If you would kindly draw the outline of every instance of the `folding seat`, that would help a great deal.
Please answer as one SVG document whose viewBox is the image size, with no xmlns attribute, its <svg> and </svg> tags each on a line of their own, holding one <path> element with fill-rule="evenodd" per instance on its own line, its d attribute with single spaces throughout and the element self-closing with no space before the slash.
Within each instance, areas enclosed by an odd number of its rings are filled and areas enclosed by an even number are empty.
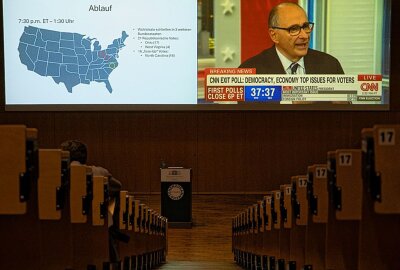
<svg viewBox="0 0 400 270">
<path fill-rule="evenodd" d="M 309 208 L 308 224 L 306 228 L 306 234 L 305 269 L 325 269 L 326 231 L 326 224 L 328 220 L 328 196 L 327 173 L 327 164 L 316 164 L 308 167 L 308 179 L 307 184 Z"/>
<path fill-rule="evenodd" d="M 40 245 L 41 237 L 40 222 L 38 218 L 37 186 L 38 176 L 38 133 L 37 129 L 28 128 L 23 125 L 0 125 L 0 231 L 3 232 L 1 237 L 0 254 L 6 254 L 6 258 L 0 259 L 0 269 L 40 269 Z"/>
<path fill-rule="evenodd" d="M 292 190 L 293 198 L 292 203 L 292 208 L 294 220 L 293 221 L 293 225 L 290 231 L 290 252 L 289 269 L 300 269 L 304 266 L 305 262 L 305 245 L 306 227 L 308 224 L 308 211 L 307 188 L 307 175 L 299 175 L 291 177 L 292 183 Z"/>
<path fill-rule="evenodd" d="M 377 125 L 372 128 L 363 129 L 361 133 L 362 137 L 362 172 L 364 188 L 363 187 L 362 210 L 362 221 L 360 225 L 360 234 L 358 264 L 358 269 L 380 269 L 384 270 L 395 269 L 400 269 L 400 261 L 398 257 L 398 246 L 400 239 L 398 232 L 400 227 L 400 215 L 399 210 L 400 200 L 398 195 L 400 171 L 397 162 L 400 152 L 400 148 L 396 141 L 396 135 L 399 134 L 399 125 Z"/>
<path fill-rule="evenodd" d="M 361 162 L 361 149 L 341 149 L 328 152 L 328 160 L 327 164 L 328 174 L 329 204 L 327 229 L 326 258 L 326 268 L 342 270 L 349 269 L 357 269 L 359 233 L 361 217 L 362 191 Z"/>
</svg>

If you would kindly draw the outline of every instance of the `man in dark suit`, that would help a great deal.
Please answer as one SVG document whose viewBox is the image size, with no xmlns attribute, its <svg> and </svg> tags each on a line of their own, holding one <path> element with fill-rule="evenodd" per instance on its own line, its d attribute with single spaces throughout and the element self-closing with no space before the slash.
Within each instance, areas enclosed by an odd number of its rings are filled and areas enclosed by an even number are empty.
<svg viewBox="0 0 400 270">
<path fill-rule="evenodd" d="M 298 4 L 292 3 L 281 3 L 273 8 L 270 13 L 268 21 L 269 27 L 269 34 L 272 40 L 276 45 L 247 60 L 239 66 L 242 68 L 256 68 L 257 74 L 345 74 L 338 60 L 334 57 L 328 54 L 308 48 L 309 46 L 310 35 L 313 29 L 314 24 L 308 21 L 306 13 Z"/>
</svg>

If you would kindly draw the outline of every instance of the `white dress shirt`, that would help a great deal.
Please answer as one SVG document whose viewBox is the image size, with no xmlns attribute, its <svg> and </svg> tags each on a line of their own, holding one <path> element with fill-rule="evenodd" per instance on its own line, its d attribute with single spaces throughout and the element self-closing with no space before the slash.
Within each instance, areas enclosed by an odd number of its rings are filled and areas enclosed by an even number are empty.
<svg viewBox="0 0 400 270">
<path fill-rule="evenodd" d="M 284 69 L 286 72 L 286 74 L 291 74 L 291 71 L 290 66 L 291 66 L 293 62 L 288 59 L 276 48 L 277 53 L 280 60 Z M 303 57 L 298 61 L 297 62 L 299 65 L 297 69 L 296 74 L 306 74 L 305 70 L 304 61 L 304 57 Z"/>
</svg>

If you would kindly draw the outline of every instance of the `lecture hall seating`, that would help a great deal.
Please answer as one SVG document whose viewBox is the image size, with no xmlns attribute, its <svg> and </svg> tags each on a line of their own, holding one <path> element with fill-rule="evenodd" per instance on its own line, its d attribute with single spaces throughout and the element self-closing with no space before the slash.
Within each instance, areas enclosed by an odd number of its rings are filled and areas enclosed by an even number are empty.
<svg viewBox="0 0 400 270">
<path fill-rule="evenodd" d="M 5 125 L 0 127 L 0 226 L 1 237 L 0 254 L 2 254 L 0 262 L 0 269 L 23 269 L 29 265 L 30 269 L 36 270 L 40 270 L 40 250 L 39 246 L 41 239 L 40 228 L 40 224 L 37 217 L 38 208 L 37 199 L 37 171 L 38 149 L 37 145 L 38 131 L 21 125 Z M 26 254 L 22 257 L 21 258 L 21 254 Z"/>
<path fill-rule="evenodd" d="M 93 175 L 90 167 L 76 164 L 70 165 L 69 153 L 58 149 L 39 149 L 38 144 L 38 131 L 23 125 L 0 125 L 0 213 L 0 231 L 2 236 L 0 269 L 67 270 L 121 270 L 152 269 L 165 261 L 167 249 L 167 237 L 168 221 L 146 206 L 141 204 L 132 196 L 122 192 L 124 200 L 123 206 L 127 206 L 120 215 L 124 220 L 124 227 L 120 226 L 122 232 L 134 234 L 128 246 L 120 245 L 121 261 L 114 263 L 109 262 L 109 238 L 108 227 L 109 221 L 108 206 L 110 199 L 108 182 L 105 177 Z"/>
<path fill-rule="evenodd" d="M 400 227 L 400 181 L 400 167 L 397 163 L 400 152 L 400 144 L 396 144 L 396 135 L 400 134 L 400 125 L 376 125 L 371 128 L 366 128 L 361 131 L 361 149 L 339 149 L 327 152 L 327 162 L 308 166 L 306 175 L 293 176 L 288 184 L 279 185 L 280 190 L 273 190 L 267 193 L 263 201 L 257 202 L 258 208 L 251 206 L 258 215 L 252 215 L 251 208 L 242 211 L 232 219 L 232 249 L 236 263 L 246 269 L 289 270 L 301 269 L 310 270 L 383 270 L 400 269 L 400 261 L 397 253 L 400 238 L 398 231 Z M 254 231 L 253 223 L 262 224 Z M 262 246 L 257 240 L 263 239 Z"/>
</svg>

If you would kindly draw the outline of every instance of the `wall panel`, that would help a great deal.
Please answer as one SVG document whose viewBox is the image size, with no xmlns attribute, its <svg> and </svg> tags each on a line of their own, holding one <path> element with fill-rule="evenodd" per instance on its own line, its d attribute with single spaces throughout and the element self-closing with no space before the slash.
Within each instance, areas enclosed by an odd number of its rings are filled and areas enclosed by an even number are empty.
<svg viewBox="0 0 400 270">
<path fill-rule="evenodd" d="M 102 165 L 104 161 L 103 140 L 104 127 L 103 120 L 103 113 L 89 112 L 64 112 L 62 113 L 55 113 L 54 130 L 50 131 L 54 133 L 55 141 L 54 147 L 58 147 L 64 140 L 77 139 L 86 143 L 88 148 L 88 164 L 97 164 Z"/>
<path fill-rule="evenodd" d="M 246 148 L 246 142 L 245 113 L 241 112 L 228 113 L 224 112 L 211 112 L 207 113 L 199 113 L 198 128 L 198 177 L 198 192 L 204 192 L 211 191 L 216 192 L 242 190 L 248 189 L 247 180 L 244 169 L 248 161 L 245 154 Z"/>
<path fill-rule="evenodd" d="M 308 165 L 325 162 L 327 151 L 339 148 L 360 148 L 360 134 L 362 127 L 370 127 L 375 124 L 400 123 L 400 113 L 396 112 L 83 112 L 43 113 L 3 112 L 0 116 L 0 124 L 25 124 L 39 129 L 39 145 L 43 148 L 58 147 L 61 142 L 68 139 L 79 139 L 87 143 L 89 150 L 88 163 L 106 167 L 129 190 L 136 192 L 160 192 L 160 164 L 162 160 L 169 166 L 178 166 L 191 167 L 193 171 L 193 191 L 198 192 L 260 192 L 269 190 L 282 183 L 288 183 L 291 176 L 305 173 Z"/>
<path fill-rule="evenodd" d="M 103 125 L 104 129 L 103 136 L 103 142 L 104 162 L 102 165 L 108 168 L 112 168 L 112 174 L 121 181 L 125 183 L 124 188 L 133 191 L 139 190 L 142 191 L 150 191 L 150 176 L 151 146 L 150 133 L 151 121 L 149 120 L 151 113 L 141 113 L 133 114 L 122 112 L 120 113 L 108 113 L 103 115 Z"/>
<path fill-rule="evenodd" d="M 197 114 L 190 112 L 183 113 L 181 112 L 172 112 L 170 113 L 151 113 L 148 120 L 152 122 L 151 123 L 149 139 L 151 143 L 150 156 L 152 158 L 148 161 L 150 165 L 150 191 L 155 192 L 159 192 L 161 187 L 160 182 L 160 168 L 161 160 L 165 162 L 167 166 L 181 166 L 193 169 L 193 175 L 192 180 L 193 190 L 197 190 L 197 174 L 198 170 L 197 163 L 197 145 L 198 127 Z"/>
</svg>

